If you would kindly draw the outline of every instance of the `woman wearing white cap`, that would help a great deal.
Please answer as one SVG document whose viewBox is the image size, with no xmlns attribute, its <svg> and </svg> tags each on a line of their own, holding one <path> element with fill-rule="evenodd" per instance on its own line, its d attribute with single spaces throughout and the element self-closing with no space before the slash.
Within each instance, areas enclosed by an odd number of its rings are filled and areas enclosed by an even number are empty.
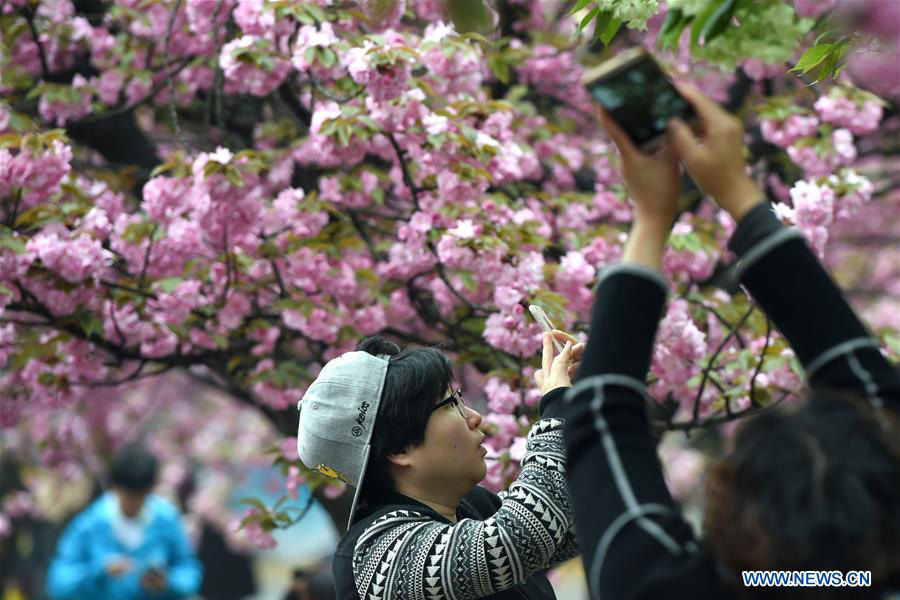
<svg viewBox="0 0 900 600">
<path fill-rule="evenodd" d="M 551 334 L 567 344 L 555 358 L 550 334 L 545 334 L 542 367 L 534 376 L 541 391 L 540 418 L 530 429 L 520 475 L 500 497 L 477 485 L 486 476 L 481 415 L 465 405 L 462 392 L 453 388 L 452 362 L 436 348 L 411 348 L 404 350 L 378 336 L 364 340 L 355 352 L 349 352 L 327 363 L 302 399 L 298 440 L 299 457 L 307 466 L 356 486 L 349 526 L 336 551 L 333 564 L 338 599 L 360 600 L 484 598 L 501 599 L 554 599 L 553 590 L 542 571 L 579 553 L 572 533 L 572 512 L 566 486 L 562 423 L 557 417 L 562 398 L 584 347 L 562 331 Z"/>
</svg>

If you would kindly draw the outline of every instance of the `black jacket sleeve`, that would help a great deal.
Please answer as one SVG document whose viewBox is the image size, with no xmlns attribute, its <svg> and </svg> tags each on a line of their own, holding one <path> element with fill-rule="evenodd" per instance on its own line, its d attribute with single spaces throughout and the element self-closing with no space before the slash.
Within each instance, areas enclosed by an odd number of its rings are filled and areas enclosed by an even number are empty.
<svg viewBox="0 0 900 600">
<path fill-rule="evenodd" d="M 666 284 L 657 272 L 624 263 L 605 271 L 596 289 L 589 340 L 574 385 L 564 396 L 565 438 L 569 465 L 567 474 L 575 515 L 575 522 L 591 594 L 591 598 L 677 598 L 724 597 L 728 595 L 712 559 L 700 549 L 666 486 L 646 417 L 644 381 L 649 368 L 652 346 L 666 297 Z M 793 346 L 814 385 L 863 390 L 875 405 L 897 408 L 900 386 L 896 372 L 879 352 L 876 344 L 797 232 L 783 228 L 765 203 L 743 218 L 729 245 L 740 257 L 734 271 Z"/>
<path fill-rule="evenodd" d="M 723 593 L 711 562 L 700 550 L 689 527 L 667 489 L 646 415 L 644 381 L 649 368 L 653 342 L 666 298 L 667 285 L 658 272 L 623 263 L 604 271 L 596 290 L 590 334 L 575 383 L 565 397 L 565 434 L 569 465 L 567 473 L 574 508 L 576 528 L 592 598 L 673 598 L 722 597 Z"/>
<path fill-rule="evenodd" d="M 770 317 L 789 342 L 803 365 L 811 386 L 857 391 L 866 395 L 874 407 L 900 411 L 900 379 L 896 371 L 879 351 L 878 344 L 851 308 L 844 296 L 806 244 L 798 231 L 785 228 L 778 220 L 767 203 L 762 203 L 747 214 L 738 225 L 728 246 L 740 257 L 735 267 L 735 275 Z"/>
</svg>

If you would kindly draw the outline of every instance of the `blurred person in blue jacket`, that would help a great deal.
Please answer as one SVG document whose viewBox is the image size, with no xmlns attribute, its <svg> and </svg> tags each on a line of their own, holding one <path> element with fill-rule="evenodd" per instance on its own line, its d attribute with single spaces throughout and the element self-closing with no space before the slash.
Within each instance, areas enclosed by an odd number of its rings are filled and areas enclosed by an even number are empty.
<svg viewBox="0 0 900 600">
<path fill-rule="evenodd" d="M 188 597 L 197 593 L 202 579 L 202 566 L 197 560 L 180 522 L 178 509 L 168 501 L 151 493 L 156 481 L 158 462 L 154 456 L 139 446 L 126 446 L 115 456 L 110 473 L 111 489 L 102 495 L 71 521 L 61 538 L 48 573 L 47 594 L 55 600 L 106 600 L 171 599 Z"/>
</svg>

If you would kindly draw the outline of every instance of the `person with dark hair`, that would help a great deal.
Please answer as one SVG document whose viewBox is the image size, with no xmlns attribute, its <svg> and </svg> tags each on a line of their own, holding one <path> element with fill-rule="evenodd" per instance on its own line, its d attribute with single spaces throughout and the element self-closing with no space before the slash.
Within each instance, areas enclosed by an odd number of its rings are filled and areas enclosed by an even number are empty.
<svg viewBox="0 0 900 600">
<path fill-rule="evenodd" d="M 542 367 L 534 376 L 542 394 L 539 420 L 531 427 L 519 477 L 499 496 L 477 485 L 487 475 L 480 414 L 466 405 L 462 390 L 455 388 L 451 360 L 437 348 L 413 347 L 404 350 L 377 335 L 361 342 L 355 352 L 348 352 L 327 363 L 302 398 L 297 450 L 304 465 L 356 487 L 347 532 L 340 541 L 332 563 L 338 600 L 367 600 L 476 598 L 552 600 L 555 594 L 542 571 L 577 554 L 566 482 L 561 420 L 557 416 L 563 394 L 584 347 L 562 331 L 544 335 Z M 566 343 L 564 350 L 554 357 L 551 335 Z"/>
<path fill-rule="evenodd" d="M 141 446 L 131 445 L 123 448 L 114 457 L 110 470 L 111 490 L 102 495 L 71 521 L 61 538 L 47 576 L 47 592 L 51 598 L 61 600 L 110 600 L 167 599 L 182 598 L 196 594 L 202 579 L 202 567 L 196 559 L 180 522 L 180 514 L 175 506 L 151 492 L 157 479 L 158 460 Z"/>
<path fill-rule="evenodd" d="M 635 220 L 620 263 L 603 271 L 596 289 L 589 338 L 573 385 L 565 396 L 565 438 L 569 463 L 567 474 L 583 560 L 592 599 L 767 598 L 877 598 L 900 585 L 900 431 L 896 425 L 900 404 L 900 377 L 797 231 L 784 228 L 745 169 L 741 123 L 692 87 L 681 87 L 700 119 L 698 133 L 677 120 L 671 124 L 669 145 L 658 157 L 641 153 L 611 118 L 599 109 L 601 123 L 620 150 L 624 178 L 635 205 Z M 733 449 L 709 473 L 703 538 L 697 541 L 666 487 L 647 417 L 645 384 L 655 336 L 668 288 L 660 272 L 662 254 L 675 216 L 680 187 L 679 159 L 702 190 L 709 194 L 738 223 L 728 247 L 739 257 L 733 273 L 789 341 L 806 372 L 811 392 L 795 410 L 771 409 L 742 423 L 733 441 Z M 871 571 L 870 587 L 753 587 L 742 578 L 742 571 L 794 571 Z"/>
</svg>

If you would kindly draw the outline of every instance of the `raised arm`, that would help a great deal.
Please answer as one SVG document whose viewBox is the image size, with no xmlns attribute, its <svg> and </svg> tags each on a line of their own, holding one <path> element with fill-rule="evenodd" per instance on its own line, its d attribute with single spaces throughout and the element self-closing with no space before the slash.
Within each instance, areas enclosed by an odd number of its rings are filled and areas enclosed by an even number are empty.
<svg viewBox="0 0 900 600">
<path fill-rule="evenodd" d="M 667 285 L 660 272 L 661 257 L 675 214 L 680 181 L 677 164 L 670 148 L 657 158 L 640 153 L 618 127 L 601 113 L 601 122 L 620 150 L 624 177 L 635 206 L 635 219 L 621 263 L 602 272 L 595 294 L 589 338 L 573 388 L 568 392 L 565 435 L 569 464 L 567 476 L 572 496 L 577 532 L 592 598 L 666 597 L 676 589 L 680 597 L 720 597 L 718 586 L 674 500 L 667 490 L 646 415 L 644 382 L 649 368 L 653 343 L 666 300 Z"/>
<path fill-rule="evenodd" d="M 722 148 L 704 139 L 702 145 L 686 127 L 676 126 L 673 137 L 679 154 L 697 183 L 713 196 L 739 223 L 728 246 L 739 256 L 734 273 L 788 340 L 803 365 L 810 385 L 862 392 L 874 407 L 900 411 L 900 376 L 879 351 L 877 342 L 857 316 L 838 287 L 804 241 L 799 231 L 785 228 L 774 215 L 760 190 L 741 169 L 722 169 L 721 156 L 735 155 L 742 147 L 741 140 L 718 135 Z M 692 88 L 681 89 L 704 120 L 732 130 L 739 126 L 717 105 Z M 734 180 L 730 188 L 722 182 L 730 178 Z"/>
</svg>

